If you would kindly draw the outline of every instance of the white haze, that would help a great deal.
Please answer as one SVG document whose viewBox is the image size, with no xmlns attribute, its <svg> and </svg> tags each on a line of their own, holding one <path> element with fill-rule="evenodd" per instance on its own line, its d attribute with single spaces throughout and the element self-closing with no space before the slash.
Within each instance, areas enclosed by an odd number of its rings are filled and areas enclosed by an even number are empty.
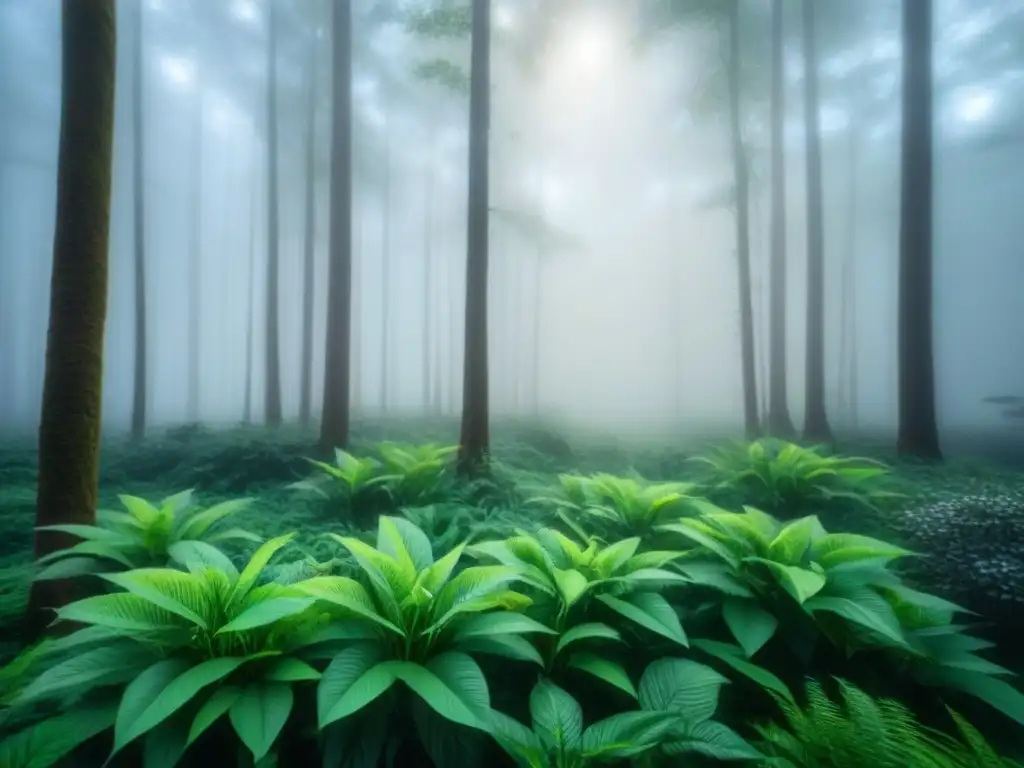
<svg viewBox="0 0 1024 768">
<path fill-rule="evenodd" d="M 536 74 L 525 73 L 501 41 L 516 32 L 515 1 L 496 7 L 493 61 L 492 206 L 539 211 L 579 242 L 547 255 L 541 268 L 539 305 L 534 305 L 536 246 L 496 217 L 492 226 L 491 308 L 492 402 L 496 415 L 530 411 L 525 382 L 532 376 L 531 311 L 541 312 L 540 410 L 577 424 L 605 428 L 739 428 L 742 414 L 733 213 L 701 204 L 732 178 L 726 124 L 697 113 L 691 102 L 719 54 L 707 31 L 679 31 L 637 49 L 626 2 L 582 2 L 558 24 Z M 146 2 L 146 193 L 151 424 L 186 421 L 187 268 L 192 210 L 192 119 L 197 87 L 205 99 L 202 176 L 201 421 L 224 423 L 242 418 L 250 247 L 257 248 L 254 403 L 261 411 L 265 236 L 264 50 L 203 45 L 201 67 L 190 63 L 198 29 L 185 1 Z M 935 214 L 935 337 L 940 427 L 997 425 L 1001 416 L 981 399 L 1022 390 L 1024 339 L 1020 323 L 1024 283 L 1024 115 L 1009 108 L 1024 96 L 1024 63 L 963 75 L 964 55 L 981 35 L 1003 44 L 985 20 L 1015 1 L 941 3 L 936 24 L 937 73 L 954 67 L 966 84 L 938 92 Z M 435 343 L 440 344 L 447 405 L 452 378 L 460 387 L 466 192 L 465 98 L 414 80 L 415 63 L 440 49 L 468 62 L 467 45 L 423 43 L 390 28 L 371 43 L 393 72 L 411 84 L 389 110 L 373 72 L 357 65 L 357 108 L 355 210 L 361 409 L 378 409 L 381 344 L 380 171 L 383 130 L 393 130 L 391 332 L 387 344 L 395 412 L 421 411 L 426 164 L 438 169 L 431 201 L 432 243 L 441 279 L 432 296 Z M 0 430 L 32 429 L 38 420 L 46 333 L 59 123 L 59 0 L 0 0 L 0 285 Z M 892 429 L 896 414 L 896 287 L 899 215 L 899 15 L 894 0 L 862 0 L 884 20 L 879 37 L 822 62 L 826 74 L 858 73 L 867 60 L 882 77 L 860 77 L 874 104 L 856 166 L 856 253 L 859 416 L 862 426 Z M 130 16 L 121 0 L 104 416 L 110 432 L 126 429 L 130 415 L 134 337 Z M 281 117 L 281 360 L 286 418 L 295 418 L 299 403 L 304 183 L 304 52 L 282 34 L 281 53 Z M 852 88 L 824 83 L 828 405 L 837 427 L 850 418 L 839 402 L 839 315 L 842 261 L 849 246 L 849 127 Z M 787 54 L 788 375 L 790 407 L 798 424 L 802 415 L 806 236 L 800 50 Z M 321 396 L 326 285 L 329 137 L 328 60 L 325 47 L 319 69 L 315 404 Z M 758 344 L 763 341 L 768 230 L 767 163 L 762 160 L 754 204 L 753 256 Z M 265 4 L 232 0 L 239 34 L 261 43 Z M 747 107 L 751 135 L 764 144 L 767 109 L 763 99 Z M 433 102 L 445 121 L 432 140 L 424 118 Z"/>
</svg>

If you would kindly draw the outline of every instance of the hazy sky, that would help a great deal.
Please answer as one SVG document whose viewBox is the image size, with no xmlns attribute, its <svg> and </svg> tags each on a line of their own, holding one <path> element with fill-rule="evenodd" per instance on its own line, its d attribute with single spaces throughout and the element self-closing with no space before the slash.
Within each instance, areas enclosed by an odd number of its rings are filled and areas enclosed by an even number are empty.
<svg viewBox="0 0 1024 768">
<path fill-rule="evenodd" d="M 527 408 L 523 395 L 533 374 L 532 322 L 539 311 L 541 407 L 580 423 L 610 426 L 741 423 L 737 294 L 732 211 L 713 204 L 731 179 L 716 37 L 710 28 L 686 24 L 639 44 L 637 17 L 647 0 L 577 0 L 556 11 L 548 0 L 496 1 L 493 61 L 492 206 L 543 219 L 566 236 L 565 247 L 539 249 L 534 233 L 496 215 L 492 225 L 492 387 L 496 412 Z M 145 170 L 152 421 L 167 424 L 184 418 L 187 371 L 187 267 L 197 209 L 202 262 L 201 417 L 212 422 L 238 420 L 242 408 L 251 254 L 255 253 L 256 400 L 261 401 L 265 247 L 265 11 L 268 0 L 139 0 L 145 2 Z M 459 389 L 465 251 L 466 97 L 416 76 L 417 65 L 439 57 L 466 67 L 469 41 L 429 42 L 372 13 L 371 0 L 356 0 L 356 210 L 358 366 L 364 407 L 377 407 L 382 349 L 387 349 L 396 409 L 421 408 L 424 316 L 447 392 Z M 1024 279 L 1024 222 L 1017 212 L 1024 192 L 1024 4 L 1015 0 L 939 2 L 936 25 L 936 359 L 940 420 L 950 426 L 1000 422 L 982 397 L 1024 391 L 1024 338 L 1020 324 Z M 896 283 L 899 188 L 899 4 L 894 0 L 835 0 L 864 12 L 822 31 L 822 123 L 825 136 L 828 403 L 838 426 L 850 417 L 840 400 L 840 308 L 844 280 L 854 279 L 860 420 L 885 427 L 895 420 Z M 46 324 L 59 121 L 59 0 L 0 0 L 0 396 L 0 427 L 32 427 L 38 417 Z M 286 414 L 298 409 L 308 43 L 311 30 L 328 22 L 321 0 L 272 0 L 280 4 L 281 341 Z M 133 349 L 133 271 L 130 4 L 121 0 L 105 414 L 112 427 L 123 428 L 130 414 Z M 802 80 L 798 3 L 791 0 L 786 65 L 790 403 L 798 423 L 802 414 L 805 293 L 805 210 Z M 330 74 L 326 35 L 321 35 L 317 74 L 317 335 L 314 379 L 319 400 L 326 268 Z M 754 273 L 759 344 L 762 337 L 767 229 L 766 93 L 752 86 L 744 105 L 755 170 Z M 762 80 L 770 63 L 764 53 L 763 0 L 750 0 L 746 65 Z M 385 225 L 390 230 L 390 338 L 381 346 L 381 247 Z M 426 316 L 424 283 L 427 231 L 435 272 Z M 390 213 L 385 223 L 382 190 L 390 187 Z M 193 127 L 202 104 L 200 145 Z"/>
</svg>

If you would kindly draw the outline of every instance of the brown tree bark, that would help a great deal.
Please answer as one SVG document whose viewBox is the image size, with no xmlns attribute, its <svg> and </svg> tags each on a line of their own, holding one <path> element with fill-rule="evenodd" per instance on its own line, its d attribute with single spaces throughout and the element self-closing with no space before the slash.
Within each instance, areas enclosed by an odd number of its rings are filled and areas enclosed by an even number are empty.
<svg viewBox="0 0 1024 768">
<path fill-rule="evenodd" d="M 36 526 L 95 522 L 97 505 L 105 324 L 107 309 L 108 264 L 116 55 L 116 17 L 114 0 L 62 0 L 62 104 L 50 312 L 39 437 L 39 465 Z M 28 639 L 39 637 L 53 616 L 48 609 L 60 607 L 74 598 L 77 590 L 70 581 L 35 581 L 31 588 L 26 625 Z M 68 535 L 39 531 L 34 539 L 37 558 L 74 543 Z"/>
<path fill-rule="evenodd" d="M 329 258 L 324 393 L 321 425 L 320 446 L 323 451 L 348 447 L 350 422 L 352 291 L 352 0 L 341 0 L 333 4 L 332 47 L 332 73 L 333 113 L 331 143 Z"/>
<path fill-rule="evenodd" d="M 467 268 L 466 273 L 463 399 L 458 468 L 464 476 L 476 473 L 486 468 L 489 443 L 488 312 L 489 135 L 490 111 L 490 0 L 472 0 L 471 82 L 470 86 L 468 207 L 467 212 Z"/>
<path fill-rule="evenodd" d="M 802 11 L 804 35 L 804 102 L 805 116 L 807 220 L 807 299 L 804 439 L 813 442 L 829 443 L 833 439 L 826 408 L 825 393 L 824 241 L 821 136 L 819 111 L 817 34 L 813 0 L 802 0 Z"/>
<path fill-rule="evenodd" d="M 935 405 L 932 311 L 933 142 L 932 5 L 931 0 L 903 0 L 903 50 L 902 155 L 898 336 L 898 394 L 899 416 L 897 449 L 900 454 L 935 460 L 941 459 Z"/>
</svg>

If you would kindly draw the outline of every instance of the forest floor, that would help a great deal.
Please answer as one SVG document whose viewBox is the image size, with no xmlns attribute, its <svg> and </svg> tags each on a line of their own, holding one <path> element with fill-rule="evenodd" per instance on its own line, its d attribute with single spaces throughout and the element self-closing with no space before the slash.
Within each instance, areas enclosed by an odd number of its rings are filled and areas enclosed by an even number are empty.
<svg viewBox="0 0 1024 768">
<path fill-rule="evenodd" d="M 300 551 L 322 555 L 322 533 L 350 529 L 338 510 L 321 498 L 296 491 L 288 486 L 309 476 L 311 467 L 305 459 L 315 454 L 315 434 L 291 426 L 272 433 L 257 429 L 212 430 L 182 427 L 148 439 L 139 447 L 115 439 L 104 444 L 100 486 L 100 508 L 119 508 L 118 494 L 128 493 L 154 501 L 192 487 L 199 503 L 205 507 L 230 498 L 253 497 L 257 501 L 236 524 L 262 537 L 297 531 Z M 555 487 L 558 473 L 575 471 L 625 474 L 632 469 L 648 480 L 685 481 L 697 478 L 701 466 L 688 460 L 708 447 L 697 440 L 686 445 L 649 444 L 645 446 L 594 437 L 564 437 L 543 427 L 497 425 L 494 431 L 495 480 L 486 493 L 488 506 L 516 508 L 543 486 Z M 988 461 L 955 458 L 937 466 L 897 460 L 875 440 L 839 446 L 843 453 L 885 460 L 894 470 L 894 489 L 904 495 L 876 512 L 859 508 L 825 522 L 829 530 L 849 530 L 900 542 L 900 521 L 907 511 L 967 496 L 1000 496 L 1024 493 L 1024 468 Z M 36 453 L 31 441 L 0 443 L 0 638 L 5 644 L 17 641 L 17 620 L 24 607 L 30 575 L 36 481 Z M 458 424 L 452 421 L 367 421 L 354 424 L 352 453 L 360 455 L 381 441 L 452 444 L 456 441 Z"/>
</svg>

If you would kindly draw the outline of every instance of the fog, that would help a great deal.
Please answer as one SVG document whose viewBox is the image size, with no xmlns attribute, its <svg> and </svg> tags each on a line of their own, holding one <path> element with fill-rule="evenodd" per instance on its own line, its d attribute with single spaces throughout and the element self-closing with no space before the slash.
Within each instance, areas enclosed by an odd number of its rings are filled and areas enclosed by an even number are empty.
<svg viewBox="0 0 1024 768">
<path fill-rule="evenodd" d="M 699 18 L 659 20 L 656 0 L 493 0 L 490 329 L 492 412 L 497 416 L 545 416 L 604 430 L 742 428 L 742 388 L 730 160 L 719 29 Z M 317 0 L 121 0 L 104 407 L 107 432 L 127 431 L 132 407 L 134 346 L 133 13 L 143 1 L 143 107 L 150 425 L 239 422 L 244 414 L 248 329 L 253 328 L 253 416 L 259 421 L 263 400 L 267 233 L 267 3 L 277 3 L 280 208 L 280 339 L 285 419 L 296 419 L 300 402 L 304 232 L 310 40 L 315 29 L 315 275 L 313 383 L 314 414 L 321 397 L 326 293 L 331 95 L 328 3 Z M 469 36 L 433 39 L 406 22 L 422 3 L 355 0 L 354 288 L 354 402 L 357 413 L 457 413 L 461 406 L 466 210 L 468 95 L 430 75 L 468 72 Z M 936 8 L 935 346 L 940 428 L 1001 426 L 1001 412 L 982 399 L 1024 391 L 1024 215 L 1024 4 L 1018 0 L 941 0 Z M 825 201 L 827 407 L 834 427 L 893 430 L 896 417 L 896 296 L 899 228 L 900 10 L 897 0 L 822 0 L 819 13 Z M 0 0 L 0 431 L 33 430 L 39 419 L 47 325 L 60 113 L 60 1 Z M 803 414 L 806 250 L 801 34 L 798 4 L 789 0 L 786 21 L 788 402 L 798 426 Z M 759 389 L 764 385 L 767 317 L 769 22 L 764 0 L 747 0 L 744 13 L 744 66 L 750 69 L 743 105 L 754 180 L 752 254 Z M 189 406 L 189 369 L 198 362 L 199 402 Z M 198 254 L 199 280 L 190 279 L 190 262 Z"/>
</svg>

